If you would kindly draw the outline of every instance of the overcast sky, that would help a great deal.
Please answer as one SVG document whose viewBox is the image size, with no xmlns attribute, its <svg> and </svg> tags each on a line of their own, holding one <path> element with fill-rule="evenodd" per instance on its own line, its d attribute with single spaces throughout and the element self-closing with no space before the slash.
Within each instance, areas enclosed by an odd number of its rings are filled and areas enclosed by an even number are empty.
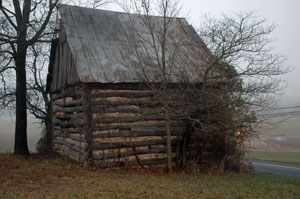
<svg viewBox="0 0 300 199">
<path fill-rule="evenodd" d="M 182 15 L 187 17 L 188 21 L 196 28 L 200 26 L 201 16 L 205 13 L 209 13 L 213 16 L 218 17 L 222 15 L 222 13 L 226 14 L 230 14 L 237 11 L 247 11 L 256 10 L 259 16 L 264 17 L 270 22 L 276 23 L 277 27 L 275 31 L 272 35 L 272 38 L 276 39 L 274 45 L 276 52 L 287 56 L 287 65 L 295 66 L 295 70 L 282 78 L 287 79 L 288 85 L 283 96 L 280 96 L 281 100 L 278 106 L 285 106 L 300 105 L 300 94 L 299 90 L 300 84 L 300 0 L 181 0 L 182 10 Z M 117 6 L 111 6 L 110 9 L 121 11 Z"/>
<path fill-rule="evenodd" d="M 291 65 L 295 67 L 294 71 L 286 75 L 288 85 L 282 98 L 281 102 L 281 106 L 290 105 L 300 105 L 300 52 L 300 0 L 227 0 L 211 0 L 207 1 L 195 0 L 182 0 L 183 8 L 183 12 L 187 12 L 189 17 L 188 18 L 191 23 L 196 26 L 199 24 L 201 13 L 209 13 L 215 16 L 220 16 L 222 13 L 229 14 L 236 11 L 245 11 L 256 10 L 258 11 L 258 15 L 264 17 L 270 21 L 276 23 L 277 27 L 272 37 L 276 39 L 274 46 L 276 48 L 276 52 L 287 56 L 287 65 Z"/>
<path fill-rule="evenodd" d="M 258 15 L 266 18 L 271 22 L 277 23 L 277 29 L 272 36 L 277 40 L 274 44 L 277 52 L 286 55 L 288 59 L 286 64 L 294 66 L 295 70 L 287 75 L 286 77 L 288 81 L 288 86 L 285 90 L 285 94 L 280 98 L 282 98 L 280 106 L 285 106 L 300 105 L 300 94 L 299 90 L 300 84 L 300 0 L 181 0 L 183 8 L 182 10 L 183 16 L 188 16 L 188 21 L 197 28 L 200 22 L 201 16 L 204 13 L 209 13 L 214 16 L 220 16 L 222 13 L 229 14 L 236 11 L 245 11 L 256 10 L 258 11 Z M 3 130 L 8 126 L 0 121 L 0 125 L 1 129 L 0 134 L 9 133 L 12 135 L 13 129 L 9 130 Z M 121 11 L 117 6 L 110 6 L 106 9 Z M 11 140 L 13 140 L 12 136 Z"/>
</svg>

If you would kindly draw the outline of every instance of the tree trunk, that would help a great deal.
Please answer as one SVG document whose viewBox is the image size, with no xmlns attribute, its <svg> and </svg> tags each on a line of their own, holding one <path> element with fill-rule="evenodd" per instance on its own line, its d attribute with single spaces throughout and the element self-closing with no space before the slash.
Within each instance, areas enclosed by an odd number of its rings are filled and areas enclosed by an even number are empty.
<svg viewBox="0 0 300 199">
<path fill-rule="evenodd" d="M 52 152 L 52 148 L 53 134 L 53 127 L 52 118 L 52 114 L 51 110 L 46 114 L 48 114 L 46 120 L 45 119 L 46 135 L 46 142 L 47 152 Z"/>
<path fill-rule="evenodd" d="M 170 121 L 169 114 L 168 110 L 165 110 L 166 127 L 167 141 L 167 168 L 168 172 L 171 172 L 172 170 L 172 159 L 171 142 L 171 136 Z"/>
<path fill-rule="evenodd" d="M 29 153 L 27 141 L 27 113 L 26 92 L 26 55 L 27 47 L 19 47 L 23 45 L 18 45 L 16 61 L 16 114 L 15 133 L 15 137 L 14 154 L 25 155 L 29 155 Z"/>
</svg>

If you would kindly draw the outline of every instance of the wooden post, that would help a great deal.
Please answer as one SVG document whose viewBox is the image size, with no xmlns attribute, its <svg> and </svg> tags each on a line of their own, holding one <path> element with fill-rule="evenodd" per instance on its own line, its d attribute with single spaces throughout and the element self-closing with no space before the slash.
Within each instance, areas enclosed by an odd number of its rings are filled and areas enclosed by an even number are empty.
<svg viewBox="0 0 300 199">
<path fill-rule="evenodd" d="M 170 122 L 169 113 L 167 109 L 166 108 L 165 113 L 166 126 L 167 142 L 167 166 L 168 172 L 171 172 L 172 170 L 172 156 L 171 141 L 171 137 Z"/>
<path fill-rule="evenodd" d="M 91 125 L 92 121 L 91 108 L 91 93 L 88 84 L 83 83 L 82 89 L 83 103 L 83 112 L 85 124 L 84 125 L 84 139 L 85 143 L 84 156 L 84 167 L 89 167 L 93 165 L 93 148 L 92 150 L 93 145 L 92 143 L 93 141 L 92 136 Z"/>
</svg>

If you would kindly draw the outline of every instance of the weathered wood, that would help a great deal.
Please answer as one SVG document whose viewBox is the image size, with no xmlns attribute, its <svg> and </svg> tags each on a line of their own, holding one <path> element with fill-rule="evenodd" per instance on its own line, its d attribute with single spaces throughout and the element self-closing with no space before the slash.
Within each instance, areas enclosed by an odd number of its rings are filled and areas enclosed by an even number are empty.
<svg viewBox="0 0 300 199">
<path fill-rule="evenodd" d="M 150 131 L 160 129 L 165 129 L 165 123 L 164 121 L 162 122 L 150 124 L 143 124 L 135 125 L 131 125 L 131 130 L 134 131 Z M 172 121 L 171 123 L 170 121 L 170 126 L 173 128 L 180 128 L 182 125 L 182 123 L 176 121 Z"/>
<path fill-rule="evenodd" d="M 59 99 L 62 99 L 67 97 L 71 97 L 75 99 L 81 98 L 81 94 L 75 91 L 75 89 L 72 89 L 72 90 L 60 92 L 55 94 L 52 96 L 52 100 L 55 101 Z"/>
<path fill-rule="evenodd" d="M 77 130 L 72 129 L 62 128 L 58 126 L 55 126 L 54 129 L 55 130 L 61 131 L 66 133 L 75 134 L 83 134 L 83 129 L 79 130 L 81 129 L 75 129 Z"/>
<path fill-rule="evenodd" d="M 165 119 L 164 116 L 160 115 L 140 115 L 142 116 L 130 117 L 103 117 L 95 119 L 93 119 L 93 122 L 98 123 L 119 123 L 117 122 L 126 123 L 142 121 L 163 121 Z M 172 119 L 176 119 L 176 116 L 173 115 L 169 117 Z"/>
<path fill-rule="evenodd" d="M 159 128 L 165 128 L 165 122 L 163 121 L 153 121 L 156 123 L 148 124 L 135 124 L 130 123 L 127 125 L 122 125 L 104 126 L 93 126 L 92 131 L 112 130 L 118 129 L 123 130 L 132 130 L 132 128 L 134 128 L 138 130 L 145 129 L 142 131 L 147 131 L 148 127 L 149 129 L 154 128 L 152 129 Z M 176 122 L 171 122 L 170 125 L 173 128 L 181 128 L 181 125 L 183 124 Z M 135 131 L 134 129 L 133 131 Z"/>
<path fill-rule="evenodd" d="M 140 82 L 141 83 L 130 83 L 132 82 L 124 83 L 104 83 L 90 82 L 92 83 L 87 83 L 90 89 L 94 89 L 113 90 L 138 90 L 142 91 L 147 90 L 153 90 L 150 88 L 152 87 L 159 88 L 161 84 L 157 83 L 153 83 L 151 87 L 149 86 L 149 84 Z M 163 85 L 168 88 L 170 90 L 175 89 L 173 90 L 178 90 L 178 83 L 169 83 Z M 191 85 L 189 84 L 183 83 L 179 85 L 182 88 L 190 88 Z M 201 89 L 201 83 L 193 84 L 193 88 L 197 89 L 195 88 Z"/>
<path fill-rule="evenodd" d="M 159 101 L 143 100 L 131 100 L 117 101 L 101 100 L 97 100 L 93 99 L 92 101 L 91 99 L 91 103 L 94 107 L 94 105 L 102 105 L 113 106 L 128 105 L 126 106 L 133 105 L 143 107 L 153 108 L 154 107 L 161 107 L 163 106 L 162 103 L 158 102 Z"/>
<path fill-rule="evenodd" d="M 125 108 L 111 107 L 103 105 L 95 105 L 93 109 L 91 110 L 93 114 L 94 113 L 141 113 L 141 110 L 140 109 L 132 108 Z"/>
<path fill-rule="evenodd" d="M 116 159 L 131 156 L 135 155 L 150 154 L 155 154 L 166 153 L 166 148 L 151 148 L 153 149 L 142 150 L 138 150 L 132 151 L 134 150 L 129 150 L 125 152 L 121 153 L 102 153 L 98 155 L 95 155 L 93 156 L 95 160 L 101 160 L 112 159 Z"/>
<path fill-rule="evenodd" d="M 146 91 L 148 92 L 143 91 L 139 92 L 133 92 L 127 91 L 129 92 L 107 92 L 92 94 L 92 98 L 101 98 L 112 97 L 116 97 L 133 98 L 138 98 L 153 97 L 154 93 L 151 91 Z"/>
<path fill-rule="evenodd" d="M 85 158 L 84 162 L 84 166 L 87 167 L 93 165 L 93 147 L 92 149 L 93 144 L 92 131 L 91 132 L 92 126 L 92 119 L 91 108 L 92 110 L 91 103 L 91 95 L 90 86 L 89 88 L 88 84 L 83 84 L 83 100 L 84 102 L 83 111 L 85 123 L 84 128 L 84 138 L 85 142 L 84 157 Z"/>
<path fill-rule="evenodd" d="M 76 99 L 72 101 L 68 102 L 57 102 L 59 101 L 55 102 L 54 100 L 53 105 L 64 107 L 70 107 L 79 106 L 83 105 L 84 102 L 82 98 L 78 98 L 80 99 Z"/>
<path fill-rule="evenodd" d="M 90 89 L 95 89 L 112 90 L 148 90 L 150 89 L 148 85 L 144 83 L 107 83 L 103 84 L 95 83 L 87 83 Z"/>
<path fill-rule="evenodd" d="M 130 130 L 131 128 L 131 126 L 123 126 L 119 125 L 116 125 L 112 126 L 93 126 L 91 130 L 94 131 L 99 131 L 110 130 L 114 130 L 118 129 L 123 130 Z"/>
<path fill-rule="evenodd" d="M 71 114 L 59 115 L 55 115 L 53 116 L 60 120 L 67 121 L 65 120 L 73 121 L 73 120 L 77 122 L 77 121 L 80 122 L 84 121 L 84 115 L 81 113 L 77 113 L 79 114 Z"/>
<path fill-rule="evenodd" d="M 79 157 L 85 166 L 91 166 L 96 160 L 95 164 L 102 168 L 117 166 L 140 166 L 152 164 L 165 164 L 165 159 L 160 159 L 166 152 L 166 138 L 165 117 L 160 114 L 155 114 L 158 107 L 161 107 L 162 104 L 158 102 L 152 91 L 145 87 L 143 89 L 135 88 L 129 91 L 138 84 L 131 84 L 132 88 L 119 84 L 111 87 L 100 84 L 94 85 L 83 83 L 78 87 L 71 87 L 62 94 L 57 94 L 53 104 L 54 108 L 53 113 L 58 114 L 52 117 L 55 125 L 54 130 L 54 144 L 57 144 L 68 156 Z M 172 151 L 175 151 L 175 146 L 178 145 L 178 140 L 181 136 L 182 123 L 176 122 L 178 115 L 172 114 L 170 123 L 172 140 Z M 119 162 L 112 161 L 119 158 L 123 161 Z M 84 135 L 84 137 L 73 136 L 74 134 Z M 66 95 L 76 91 L 75 95 Z M 98 89 L 110 89 L 108 90 L 96 90 Z M 67 129 L 72 126 L 75 129 Z M 191 145 L 195 141 L 190 141 Z M 120 152 L 111 152 L 116 150 Z M 145 157 L 144 159 L 139 156 Z"/>
<path fill-rule="evenodd" d="M 58 139 L 54 139 L 53 142 L 53 144 L 56 144 L 68 147 L 69 149 L 75 151 L 79 153 L 84 154 L 84 149 L 77 146 L 68 142 L 59 140 Z"/>
<path fill-rule="evenodd" d="M 53 124 L 57 124 L 62 127 L 66 128 L 71 127 L 75 127 L 85 125 L 86 123 L 83 119 L 77 118 L 65 121 L 59 119 L 54 116 L 52 118 Z"/>
<path fill-rule="evenodd" d="M 160 132 L 166 132 L 166 130 L 165 126 L 154 125 L 140 125 L 138 126 L 132 126 L 131 129 L 132 132 L 157 132 L 155 131 Z M 172 131 L 179 131 L 181 130 L 180 126 L 176 125 L 170 125 L 171 132 Z M 164 125 L 164 123 L 162 124 Z"/>
<path fill-rule="evenodd" d="M 75 141 L 84 143 L 84 139 L 79 137 L 74 136 L 70 134 L 60 133 L 54 132 L 53 135 L 55 137 L 69 138 Z"/>
<path fill-rule="evenodd" d="M 95 164 L 95 166 L 98 168 L 114 168 L 118 167 L 135 166 L 141 166 L 138 164 L 145 165 L 156 165 L 156 166 L 165 164 L 166 160 L 166 158 L 157 158 L 159 159 L 154 159 L 140 160 L 140 162 L 139 164 L 136 160 L 128 161 L 113 161 L 115 162 L 97 161 Z"/>
<path fill-rule="evenodd" d="M 62 155 L 65 155 L 71 158 L 71 159 L 75 159 L 74 160 L 82 162 L 83 160 L 83 155 L 77 152 L 70 150 L 65 150 L 59 147 L 60 146 L 55 146 L 54 145 L 53 150 L 56 152 Z"/>
<path fill-rule="evenodd" d="M 137 106 L 141 108 L 145 108 L 157 110 L 163 107 L 163 104 L 157 100 L 152 99 L 150 100 L 124 100 L 116 101 L 101 99 L 102 100 L 97 100 L 93 99 L 90 103 L 94 106 L 92 107 L 99 107 L 104 106 L 109 107 L 128 106 Z M 192 111 L 193 107 L 195 110 L 195 106 L 191 105 L 184 105 L 183 102 L 174 103 L 176 102 L 173 103 L 168 106 L 174 108 L 178 108 L 179 111 L 183 106 L 185 107 L 189 106 L 189 107 Z"/>
<path fill-rule="evenodd" d="M 82 112 L 83 108 L 82 106 L 67 107 L 63 107 L 57 106 L 53 109 L 53 113 L 62 112 L 67 113 Z"/>
<path fill-rule="evenodd" d="M 149 116 L 148 118 L 146 117 L 114 117 L 105 117 L 94 119 L 93 118 L 93 122 L 101 124 L 100 123 L 104 124 L 107 123 L 132 123 L 142 121 L 160 121 L 164 118 L 160 117 L 155 117 Z"/>
<path fill-rule="evenodd" d="M 94 147 L 93 145 L 94 150 L 99 150 L 112 149 L 125 148 L 138 147 L 143 146 L 160 145 L 166 145 L 166 139 L 163 139 L 159 140 L 149 140 L 134 142 L 120 142 L 116 143 L 98 142 L 94 142 Z M 172 145 L 176 144 L 177 142 L 177 140 L 175 139 L 172 140 Z"/>
<path fill-rule="evenodd" d="M 151 136 L 166 136 L 166 131 L 136 131 L 124 130 L 119 131 L 121 132 L 113 133 L 106 133 L 94 135 L 93 136 L 94 139 L 101 138 L 117 138 L 115 137 L 130 138 L 140 137 Z M 174 130 L 172 132 L 171 130 L 171 135 L 174 136 L 179 136 L 182 134 L 178 131 Z"/>
</svg>

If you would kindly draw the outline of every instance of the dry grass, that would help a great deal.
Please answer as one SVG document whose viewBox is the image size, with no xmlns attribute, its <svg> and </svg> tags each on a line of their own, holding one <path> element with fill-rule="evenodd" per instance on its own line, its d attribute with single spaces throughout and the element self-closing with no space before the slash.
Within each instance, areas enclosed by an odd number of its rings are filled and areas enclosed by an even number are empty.
<svg viewBox="0 0 300 199">
<path fill-rule="evenodd" d="M 266 174 L 234 174 L 236 173 L 217 175 L 191 175 L 184 173 L 179 173 L 165 174 L 161 171 L 157 170 L 150 170 L 144 171 L 134 170 L 90 170 L 82 168 L 80 166 L 61 158 L 33 157 L 26 158 L 10 155 L 0 154 L 0 198 L 96 198 L 200 198 L 300 198 L 300 177 L 290 177 Z"/>
</svg>

